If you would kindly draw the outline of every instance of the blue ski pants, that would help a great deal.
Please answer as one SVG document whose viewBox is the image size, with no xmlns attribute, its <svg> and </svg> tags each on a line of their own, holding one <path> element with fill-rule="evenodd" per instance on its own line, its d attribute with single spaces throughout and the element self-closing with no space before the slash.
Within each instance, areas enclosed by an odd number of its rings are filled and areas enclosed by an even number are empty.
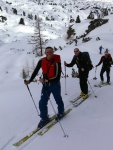
<svg viewBox="0 0 113 150">
<path fill-rule="evenodd" d="M 41 98 L 39 102 L 40 116 L 43 120 L 46 120 L 48 117 L 48 108 L 47 106 L 50 95 L 52 93 L 57 105 L 58 105 L 58 113 L 61 114 L 64 112 L 64 105 L 61 95 L 61 89 L 60 82 L 54 82 L 52 83 L 44 83 L 42 89 L 41 94 Z"/>
</svg>

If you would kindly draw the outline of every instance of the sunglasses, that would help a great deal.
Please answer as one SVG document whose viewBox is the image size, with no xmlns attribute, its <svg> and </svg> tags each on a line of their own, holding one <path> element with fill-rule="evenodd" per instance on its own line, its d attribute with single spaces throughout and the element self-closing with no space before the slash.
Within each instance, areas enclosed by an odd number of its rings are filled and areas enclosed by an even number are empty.
<svg viewBox="0 0 113 150">
<path fill-rule="evenodd" d="M 79 50 L 73 52 L 75 52 L 75 53 L 80 51 L 77 51 Z"/>
</svg>

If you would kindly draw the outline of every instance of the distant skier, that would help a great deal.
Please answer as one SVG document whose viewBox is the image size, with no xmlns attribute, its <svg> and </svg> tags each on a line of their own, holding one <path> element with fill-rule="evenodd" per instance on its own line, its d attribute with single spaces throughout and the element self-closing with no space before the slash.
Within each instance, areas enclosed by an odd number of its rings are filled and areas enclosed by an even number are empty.
<svg viewBox="0 0 113 150">
<path fill-rule="evenodd" d="M 75 46 L 77 46 L 78 41 L 76 40 L 78 39 L 74 39 L 75 43 Z"/>
<path fill-rule="evenodd" d="M 101 57 L 100 62 L 94 67 L 98 67 L 101 63 L 103 63 L 100 74 L 100 78 L 101 80 L 100 84 L 103 84 L 104 80 L 103 75 L 106 70 L 107 80 L 107 84 L 110 84 L 110 68 L 112 63 L 112 59 L 111 55 L 107 52 L 105 50 L 105 55 Z"/>
<path fill-rule="evenodd" d="M 102 49 L 104 49 L 102 46 L 102 44 L 99 48 L 100 52 L 101 55 L 102 53 Z"/>
</svg>

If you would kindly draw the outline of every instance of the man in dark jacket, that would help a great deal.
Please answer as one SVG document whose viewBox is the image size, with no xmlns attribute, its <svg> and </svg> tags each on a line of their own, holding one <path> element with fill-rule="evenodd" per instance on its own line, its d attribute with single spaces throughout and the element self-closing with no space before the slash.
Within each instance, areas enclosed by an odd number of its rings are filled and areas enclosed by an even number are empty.
<svg viewBox="0 0 113 150">
<path fill-rule="evenodd" d="M 53 54 L 53 48 L 51 47 L 47 47 L 45 51 L 46 57 L 45 57 L 40 60 L 39 61 L 30 79 L 30 80 L 25 81 L 25 83 L 26 85 L 30 83 L 31 83 L 38 73 L 39 69 L 42 68 L 42 73 L 43 77 L 41 77 L 39 81 L 43 84 L 41 95 L 41 98 L 39 102 L 40 116 L 42 118 L 39 123 L 38 126 L 39 129 L 49 122 L 48 114 L 48 110 L 47 106 L 50 95 L 52 93 L 58 106 L 58 111 L 57 118 L 63 117 L 62 116 L 64 112 L 64 104 L 62 100 L 61 93 L 60 79 L 61 73 L 61 67 L 60 56 L 58 55 Z"/>
<path fill-rule="evenodd" d="M 103 75 L 106 70 L 107 80 L 107 84 L 110 84 L 110 69 L 112 62 L 112 58 L 110 54 L 106 51 L 105 50 L 105 55 L 101 57 L 100 61 L 96 66 L 96 67 L 100 65 L 102 63 L 103 63 L 100 74 L 100 78 L 101 80 L 100 84 L 103 84 L 104 80 Z"/>
<path fill-rule="evenodd" d="M 72 63 L 67 64 L 65 61 L 64 64 L 66 67 L 72 67 L 76 64 L 78 68 L 79 77 L 80 81 L 80 85 L 81 91 L 80 96 L 84 99 L 86 99 L 88 96 L 88 86 L 87 82 L 89 71 L 88 61 L 85 55 L 77 48 L 75 48 L 74 51 L 75 54 L 71 62 Z"/>
</svg>

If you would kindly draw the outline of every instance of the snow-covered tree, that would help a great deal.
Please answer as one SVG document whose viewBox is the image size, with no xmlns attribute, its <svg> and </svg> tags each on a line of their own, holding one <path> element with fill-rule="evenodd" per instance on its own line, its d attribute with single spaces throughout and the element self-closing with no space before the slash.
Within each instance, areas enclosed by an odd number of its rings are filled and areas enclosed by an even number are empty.
<svg viewBox="0 0 113 150">
<path fill-rule="evenodd" d="M 67 39 L 71 39 L 70 38 L 75 35 L 75 30 L 71 27 L 74 25 L 70 25 L 67 31 Z"/>
</svg>

